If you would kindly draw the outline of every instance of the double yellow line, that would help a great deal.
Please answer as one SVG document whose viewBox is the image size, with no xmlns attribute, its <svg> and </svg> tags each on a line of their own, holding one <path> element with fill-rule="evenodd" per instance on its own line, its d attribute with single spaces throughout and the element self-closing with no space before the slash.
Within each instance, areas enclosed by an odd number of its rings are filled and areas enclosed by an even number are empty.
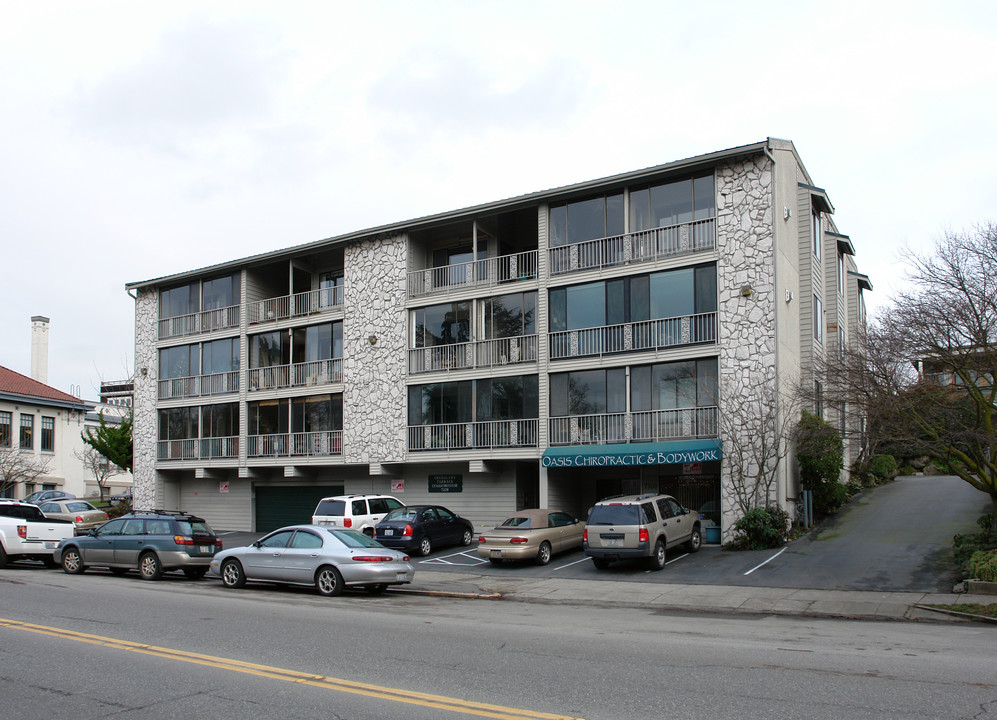
<svg viewBox="0 0 997 720">
<path fill-rule="evenodd" d="M 149 645 L 8 619 L 0 618 L 0 627 L 7 627 L 65 639 L 207 666 L 214 668 L 306 685 L 314 687 L 414 705 L 503 720 L 582 720 L 576 717 L 527 710 L 470 701 L 323 676 L 214 656 Z"/>
</svg>

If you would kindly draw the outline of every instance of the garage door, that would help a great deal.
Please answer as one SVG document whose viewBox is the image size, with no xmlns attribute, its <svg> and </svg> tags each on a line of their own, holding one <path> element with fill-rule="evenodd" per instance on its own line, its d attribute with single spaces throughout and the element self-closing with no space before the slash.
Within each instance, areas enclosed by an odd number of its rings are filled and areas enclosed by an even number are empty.
<svg viewBox="0 0 997 720">
<path fill-rule="evenodd" d="M 256 531 L 267 532 L 287 525 L 309 523 L 313 512 L 319 500 L 324 497 L 344 494 L 344 485 L 323 486 L 309 485 L 307 486 L 256 486 L 255 491 L 255 503 Z"/>
</svg>

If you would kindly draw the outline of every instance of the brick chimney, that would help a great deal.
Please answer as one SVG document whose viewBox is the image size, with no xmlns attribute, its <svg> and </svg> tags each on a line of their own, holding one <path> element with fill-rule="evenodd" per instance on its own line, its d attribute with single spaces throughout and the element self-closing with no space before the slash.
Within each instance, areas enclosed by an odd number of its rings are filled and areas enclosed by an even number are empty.
<svg viewBox="0 0 997 720">
<path fill-rule="evenodd" d="M 44 384 L 48 384 L 48 349 L 49 345 L 48 328 L 50 319 L 40 315 L 31 317 L 32 327 L 31 350 L 31 369 L 30 374 L 31 378 Z"/>
</svg>

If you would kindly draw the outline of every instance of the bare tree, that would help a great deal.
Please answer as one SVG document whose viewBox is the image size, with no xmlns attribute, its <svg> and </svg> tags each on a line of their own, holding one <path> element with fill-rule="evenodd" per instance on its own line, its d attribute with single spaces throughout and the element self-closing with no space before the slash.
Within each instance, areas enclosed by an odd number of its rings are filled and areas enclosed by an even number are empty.
<svg viewBox="0 0 997 720">
<path fill-rule="evenodd" d="M 5 496 L 12 493 L 18 484 L 32 483 L 39 477 L 46 475 L 49 469 L 49 458 L 39 459 L 29 451 L 22 451 L 18 448 L 0 448 L 0 494 Z"/>
<path fill-rule="evenodd" d="M 73 450 L 74 456 L 82 462 L 87 472 L 94 477 L 99 489 L 100 499 L 104 499 L 106 484 L 108 480 L 123 473 L 122 469 L 102 455 L 89 445 L 84 445 L 83 450 Z"/>
</svg>

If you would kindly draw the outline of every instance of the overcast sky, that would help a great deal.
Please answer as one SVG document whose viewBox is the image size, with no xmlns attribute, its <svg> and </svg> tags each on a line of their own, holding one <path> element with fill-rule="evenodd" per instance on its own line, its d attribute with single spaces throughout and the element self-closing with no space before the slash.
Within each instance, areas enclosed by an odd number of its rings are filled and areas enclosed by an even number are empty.
<svg viewBox="0 0 997 720">
<path fill-rule="evenodd" d="M 873 307 L 888 300 L 901 246 L 925 247 L 942 233 L 997 219 L 997 61 L 997 10 L 991 2 L 585 2 L 211 2 L 0 2 L 0 365 L 30 374 L 30 316 L 50 317 L 49 385 L 95 400 L 100 380 L 121 379 L 133 370 L 134 306 L 123 285 L 375 226 L 596 178 L 775 137 L 793 140 L 815 183 L 828 190 L 839 230 L 852 238 L 860 269 L 873 279 Z"/>
</svg>

